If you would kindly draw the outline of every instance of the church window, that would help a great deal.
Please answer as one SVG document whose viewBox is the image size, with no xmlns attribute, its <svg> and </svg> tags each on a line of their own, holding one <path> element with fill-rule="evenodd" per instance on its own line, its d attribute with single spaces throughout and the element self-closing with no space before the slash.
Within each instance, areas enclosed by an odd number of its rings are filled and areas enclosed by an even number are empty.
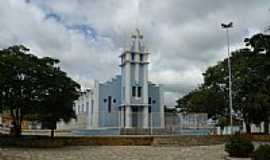
<svg viewBox="0 0 270 160">
<path fill-rule="evenodd" d="M 108 98 L 108 112 L 111 112 L 111 105 L 112 97 L 110 95 Z"/>
<path fill-rule="evenodd" d="M 135 53 L 131 53 L 132 61 L 136 60 L 135 59 Z"/>
<path fill-rule="evenodd" d="M 136 95 L 136 87 L 134 85 L 132 88 L 132 96 L 135 97 Z"/>
<path fill-rule="evenodd" d="M 152 101 L 150 96 L 148 99 L 148 104 L 151 104 L 151 100 Z"/>
<path fill-rule="evenodd" d="M 113 103 L 116 103 L 116 99 L 113 99 Z"/>
<path fill-rule="evenodd" d="M 84 112 L 84 104 L 82 104 L 82 110 L 80 111 Z"/>
<path fill-rule="evenodd" d="M 138 87 L 138 97 L 141 97 L 141 93 L 142 87 Z"/>
<path fill-rule="evenodd" d="M 102 100 L 104 101 L 105 104 L 107 101 L 107 99 Z"/>
<path fill-rule="evenodd" d="M 86 111 L 88 114 L 89 110 L 89 102 L 87 102 L 86 105 Z"/>
<path fill-rule="evenodd" d="M 125 95 L 125 87 L 123 85 L 122 90 L 123 95 Z M 122 96 L 121 98 L 123 101 L 124 96 Z"/>
<path fill-rule="evenodd" d="M 151 104 L 152 100 L 151 97 L 148 97 L 148 101 L 149 107 L 148 108 L 148 112 L 151 113 L 152 109 L 151 108 Z"/>
<path fill-rule="evenodd" d="M 93 114 L 94 101 L 95 100 L 91 100 L 91 113 Z"/>
<path fill-rule="evenodd" d="M 140 54 L 140 60 L 142 63 L 143 59 L 143 54 Z"/>
</svg>

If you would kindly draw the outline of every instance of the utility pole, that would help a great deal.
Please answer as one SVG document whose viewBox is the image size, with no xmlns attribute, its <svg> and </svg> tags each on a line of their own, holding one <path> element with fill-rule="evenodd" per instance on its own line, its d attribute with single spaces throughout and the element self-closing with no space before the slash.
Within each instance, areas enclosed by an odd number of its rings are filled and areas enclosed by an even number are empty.
<svg viewBox="0 0 270 160">
<path fill-rule="evenodd" d="M 230 116 L 230 134 L 234 133 L 233 132 L 232 130 L 233 128 L 233 119 L 232 115 L 233 110 L 232 93 L 232 74 L 231 63 L 230 56 L 231 58 L 230 49 L 230 40 L 229 29 L 233 27 L 233 22 L 228 23 L 230 24 L 226 24 L 222 23 L 221 26 L 222 28 L 226 30 L 227 47 L 229 48 L 227 48 L 228 54 L 228 63 L 229 79 L 229 100 Z"/>
</svg>

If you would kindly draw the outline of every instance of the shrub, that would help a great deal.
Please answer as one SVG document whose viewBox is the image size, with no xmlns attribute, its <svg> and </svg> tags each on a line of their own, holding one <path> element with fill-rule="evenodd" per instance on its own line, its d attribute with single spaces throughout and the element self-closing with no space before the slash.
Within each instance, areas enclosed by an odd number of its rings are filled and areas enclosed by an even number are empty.
<svg viewBox="0 0 270 160">
<path fill-rule="evenodd" d="M 225 147 L 225 151 L 228 152 L 231 157 L 250 157 L 254 150 L 254 145 L 252 144 L 251 140 L 246 137 L 240 136 L 242 135 L 235 135 L 230 138 L 229 142 L 226 143 Z"/>
<path fill-rule="evenodd" d="M 270 145 L 261 145 L 255 150 L 254 155 L 254 159 L 257 160 L 270 160 Z"/>
</svg>

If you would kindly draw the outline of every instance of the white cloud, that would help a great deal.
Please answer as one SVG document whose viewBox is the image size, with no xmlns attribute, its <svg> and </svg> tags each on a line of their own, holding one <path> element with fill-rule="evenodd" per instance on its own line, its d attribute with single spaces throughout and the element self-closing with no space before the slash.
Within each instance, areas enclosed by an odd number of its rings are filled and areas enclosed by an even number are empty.
<svg viewBox="0 0 270 160">
<path fill-rule="evenodd" d="M 128 1 L 124 0 L 53 0 L 33 0 L 27 3 L 21 0 L 12 0 L 6 1 L 2 0 L 0 3 L 0 49 L 15 44 L 23 44 L 32 49 L 32 52 L 40 56 L 52 56 L 60 59 L 62 68 L 83 85 L 87 87 L 92 87 L 94 79 L 105 81 L 109 79 L 119 72 L 120 68 L 118 66 L 119 62 L 118 55 L 128 42 L 130 33 L 138 26 L 141 28 L 144 34 L 146 46 L 151 50 L 150 77 L 152 81 L 165 84 L 166 92 L 166 102 L 173 105 L 175 99 L 197 86 L 202 82 L 202 77 L 201 73 L 210 65 L 212 65 L 226 56 L 226 44 L 224 31 L 220 28 L 220 22 L 226 22 L 233 21 L 235 25 L 231 32 L 232 49 L 242 46 L 243 37 L 248 36 L 255 31 L 263 31 L 269 24 L 269 19 L 270 13 L 268 9 L 270 6 L 270 1 L 266 0 L 257 1 L 251 0 L 231 0 L 223 1 L 219 0 L 215 1 L 209 0 L 200 1 L 190 0 L 171 0 L 167 1 L 161 0 L 147 0 L 149 1 L 135 0 Z M 91 27 L 94 31 L 95 39 L 88 39 L 83 33 L 66 26 L 82 25 Z M 49 13 L 58 17 L 56 18 L 45 18 Z"/>
</svg>

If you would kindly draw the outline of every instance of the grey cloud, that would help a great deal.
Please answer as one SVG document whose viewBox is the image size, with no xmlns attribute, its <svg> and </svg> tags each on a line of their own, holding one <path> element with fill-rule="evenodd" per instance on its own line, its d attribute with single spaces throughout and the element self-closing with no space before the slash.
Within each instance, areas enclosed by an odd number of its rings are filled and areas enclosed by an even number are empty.
<svg viewBox="0 0 270 160">
<path fill-rule="evenodd" d="M 130 1 L 122 0 L 46 0 L 35 0 L 28 3 L 18 0 L 0 1 L 0 47 L 2 48 L 15 44 L 21 43 L 26 45 L 31 48 L 33 52 L 41 56 L 52 56 L 61 59 L 61 66 L 73 77 L 86 87 L 92 87 L 94 79 L 105 81 L 111 78 L 120 71 L 118 66 L 119 62 L 118 56 L 127 45 L 129 41 L 129 35 L 137 27 L 141 28 L 144 34 L 146 46 L 151 50 L 150 78 L 152 81 L 163 84 L 166 91 L 166 103 L 170 105 L 174 105 L 174 100 L 178 98 L 197 86 L 202 82 L 202 77 L 201 73 L 210 65 L 227 56 L 226 49 L 225 33 L 220 27 L 220 23 L 233 21 L 235 25 L 231 32 L 231 41 L 233 49 L 243 45 L 242 39 L 256 31 L 263 31 L 269 24 L 269 18 L 270 14 L 269 10 L 270 4 L 270 0 L 262 0 L 258 1 L 250 0 L 206 0 L 202 1 L 190 0 L 170 0 L 166 1 L 162 0 L 134 0 Z M 96 40 L 87 39 L 83 32 L 78 32 L 65 26 L 82 25 L 91 27 L 95 30 L 97 38 Z M 45 19 L 48 14 L 55 15 L 59 19 L 51 18 Z"/>
</svg>

